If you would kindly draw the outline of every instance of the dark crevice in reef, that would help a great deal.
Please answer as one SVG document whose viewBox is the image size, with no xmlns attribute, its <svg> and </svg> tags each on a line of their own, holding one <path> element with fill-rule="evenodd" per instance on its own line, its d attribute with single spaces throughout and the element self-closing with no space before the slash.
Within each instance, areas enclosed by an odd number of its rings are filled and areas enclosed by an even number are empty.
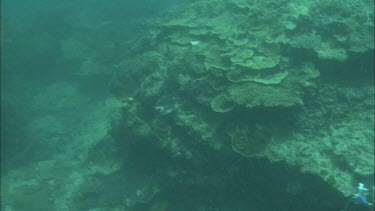
<svg viewBox="0 0 375 211">
<path fill-rule="evenodd" d="M 273 164 L 264 159 L 255 159 L 249 160 L 244 158 L 240 158 L 232 164 L 234 165 L 221 166 L 219 171 L 215 169 L 213 174 L 205 175 L 184 175 L 186 180 L 191 180 L 193 183 L 182 183 L 167 177 L 160 181 L 164 189 L 150 202 L 149 206 L 159 203 L 167 203 L 170 207 L 166 210 L 198 210 L 199 207 L 204 207 L 208 210 L 247 210 L 252 207 L 256 210 L 318 210 L 339 210 L 343 206 L 345 199 L 337 191 L 333 189 L 318 177 L 307 174 L 302 174 L 296 169 L 288 167 L 281 163 Z M 205 168 L 213 168 L 218 165 L 211 166 L 208 162 Z M 142 209 L 135 210 L 147 210 L 143 204 Z M 198 174 L 202 174 L 201 170 Z"/>
<path fill-rule="evenodd" d="M 292 167 L 283 162 L 271 162 L 267 159 L 255 157 L 248 159 L 232 151 L 225 153 L 216 153 L 211 149 L 202 147 L 198 150 L 207 150 L 199 156 L 192 160 L 171 157 L 154 145 L 151 140 L 142 140 L 123 131 L 119 130 L 113 132 L 119 149 L 124 158 L 123 172 L 137 172 L 136 174 L 145 176 L 146 180 L 153 180 L 155 185 L 163 188 L 146 203 L 138 203 L 133 207 L 133 211 L 140 211 L 153 210 L 158 207 L 164 210 L 177 210 L 181 211 L 204 210 L 261 210 L 298 211 L 302 210 L 323 211 L 339 210 L 343 208 L 346 198 L 318 176 L 307 173 L 302 173 L 298 168 Z"/>
<path fill-rule="evenodd" d="M 365 85 L 363 84 L 373 85 L 374 73 L 374 64 L 373 60 L 374 56 L 374 51 L 370 50 L 362 53 L 353 53 L 349 56 L 347 60 L 343 61 L 335 61 L 317 60 L 317 66 L 321 73 L 321 80 L 326 81 L 336 82 L 346 84 L 358 84 Z"/>
<path fill-rule="evenodd" d="M 315 64 L 317 69 L 320 71 L 321 75 L 319 79 L 320 81 L 341 83 L 348 84 L 366 84 L 373 85 L 374 83 L 373 78 L 374 80 L 374 50 L 369 50 L 365 52 L 351 52 L 347 59 L 342 61 L 338 60 L 326 59 L 319 58 L 316 52 L 310 50 L 312 49 L 294 48 L 283 45 L 284 51 L 284 55 L 288 56 L 292 58 L 291 63 L 298 65 L 302 64 L 305 62 L 311 62 Z"/>
</svg>

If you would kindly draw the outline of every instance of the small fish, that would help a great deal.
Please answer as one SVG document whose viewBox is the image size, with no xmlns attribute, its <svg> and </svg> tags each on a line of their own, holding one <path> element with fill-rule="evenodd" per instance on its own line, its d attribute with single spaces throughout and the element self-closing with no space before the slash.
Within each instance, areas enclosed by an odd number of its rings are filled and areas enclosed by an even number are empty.
<svg viewBox="0 0 375 211">
<path fill-rule="evenodd" d="M 370 205 L 365 196 L 364 196 L 360 194 L 357 195 L 357 196 L 360 201 L 363 205 Z"/>
</svg>

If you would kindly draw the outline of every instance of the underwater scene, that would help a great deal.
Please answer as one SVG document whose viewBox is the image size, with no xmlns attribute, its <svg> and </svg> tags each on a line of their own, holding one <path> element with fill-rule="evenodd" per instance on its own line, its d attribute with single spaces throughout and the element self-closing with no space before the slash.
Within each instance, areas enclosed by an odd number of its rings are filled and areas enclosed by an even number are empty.
<svg viewBox="0 0 375 211">
<path fill-rule="evenodd" d="M 374 2 L 370 0 L 83 0 L 1 0 L 1 211 L 370 211 L 374 208 Z"/>
</svg>

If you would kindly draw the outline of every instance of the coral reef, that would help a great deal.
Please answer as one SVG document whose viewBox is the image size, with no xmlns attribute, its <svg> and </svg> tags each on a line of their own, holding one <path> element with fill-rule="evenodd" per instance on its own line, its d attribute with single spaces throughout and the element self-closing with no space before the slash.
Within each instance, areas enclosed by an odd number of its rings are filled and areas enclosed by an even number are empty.
<svg viewBox="0 0 375 211">
<path fill-rule="evenodd" d="M 2 199 L 4 209 L 25 210 L 26 204 L 36 210 L 91 210 L 164 211 L 179 210 L 340 210 L 349 196 L 356 192 L 357 182 L 364 182 L 368 188 L 374 185 L 374 83 L 373 78 L 374 32 L 374 4 L 367 0 L 275 0 L 271 1 L 259 0 L 191 0 L 179 7 L 171 8 L 157 17 L 144 22 L 137 36 L 117 37 L 113 43 L 105 38 L 121 28 L 112 22 L 92 22 L 84 27 L 93 33 L 100 33 L 100 38 L 86 40 L 87 33 L 74 32 L 59 43 L 64 59 L 76 62 L 71 74 L 80 82 L 96 77 L 110 80 L 101 85 L 94 80 L 86 93 L 79 84 L 68 82 L 58 83 L 36 91 L 27 106 L 32 115 L 27 122 L 31 144 L 23 147 L 21 152 L 32 155 L 35 163 L 7 172 L 2 178 L 2 186 L 8 195 Z M 37 176 L 30 178 L 23 172 L 33 172 Z M 42 199 L 46 202 L 42 205 L 33 203 Z M 75 28 L 83 26 L 80 21 Z"/>
<path fill-rule="evenodd" d="M 129 74 L 143 72 L 142 83 L 134 95 L 134 105 L 127 108 L 124 115 L 128 131 L 148 131 L 145 136 L 135 132 L 133 139 L 153 139 L 153 144 L 165 149 L 173 156 L 182 157 L 196 163 L 203 155 L 196 149 L 210 147 L 213 153 L 225 154 L 232 150 L 246 157 L 260 156 L 275 161 L 283 161 L 317 175 L 347 196 L 355 189 L 355 180 L 373 175 L 373 171 L 365 170 L 372 168 L 371 140 L 374 134 L 367 132 L 366 138 L 360 140 L 366 159 L 359 158 L 357 162 L 347 160 L 337 161 L 337 156 L 350 155 L 346 150 L 358 153 L 357 147 L 346 148 L 340 143 L 335 150 L 331 148 L 337 133 L 349 133 L 340 137 L 341 143 L 364 136 L 349 129 L 338 128 L 332 132 L 332 126 L 347 121 L 341 118 L 332 119 L 328 126 L 306 130 L 328 116 L 322 116 L 318 119 L 307 117 L 313 112 L 328 112 L 326 107 L 331 107 L 330 112 L 337 112 L 344 116 L 352 116 L 353 111 L 343 112 L 339 108 L 349 109 L 350 105 L 331 96 L 326 96 L 323 90 L 340 89 L 346 85 L 333 83 L 331 77 L 328 63 L 336 64 L 357 65 L 350 57 L 356 54 L 368 54 L 373 52 L 373 22 L 370 18 L 373 13 L 367 8 L 364 14 L 359 9 L 367 7 L 365 1 L 337 2 L 255 1 L 251 2 L 239 0 L 229 2 L 215 1 L 196 1 L 188 8 L 171 10 L 151 25 L 152 29 L 143 39 L 149 44 L 140 57 L 152 60 L 156 57 L 157 65 L 148 66 L 148 74 L 138 64 L 118 73 L 122 78 Z M 359 83 L 349 86 L 361 93 L 371 89 L 370 83 Z M 349 67 L 344 71 L 347 76 L 355 73 Z M 350 101 L 359 106 L 365 99 Z M 330 154 L 318 140 L 328 144 Z M 372 109 L 362 108 L 371 116 Z M 367 130 L 373 125 L 366 120 Z M 297 127 L 304 120 L 308 125 Z M 354 39 L 357 35 L 364 39 Z M 333 100 L 326 102 L 322 102 L 329 98 Z M 156 56 L 146 57 L 151 54 Z"/>
</svg>

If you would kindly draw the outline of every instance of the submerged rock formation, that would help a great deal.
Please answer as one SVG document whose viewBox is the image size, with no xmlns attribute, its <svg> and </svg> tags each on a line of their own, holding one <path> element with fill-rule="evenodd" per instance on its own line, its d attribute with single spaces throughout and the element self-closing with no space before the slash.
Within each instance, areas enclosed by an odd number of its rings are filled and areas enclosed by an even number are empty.
<svg viewBox="0 0 375 211">
<path fill-rule="evenodd" d="M 367 1 L 250 1 L 240 0 L 232 1 L 212 0 L 208 1 L 196 1 L 187 7 L 171 10 L 155 21 L 136 47 L 138 54 L 123 63 L 116 80 L 125 81 L 137 80 L 140 85 L 132 87 L 134 101 L 124 110 L 123 121 L 120 127 L 125 130 L 131 140 L 150 146 L 166 156 L 165 165 L 171 165 L 163 172 L 178 183 L 194 185 L 200 178 L 198 170 L 187 170 L 185 165 L 202 165 L 214 162 L 217 157 L 230 160 L 235 156 L 232 152 L 250 159 L 265 158 L 271 161 L 282 161 L 305 172 L 310 172 L 347 197 L 356 191 L 356 183 L 364 180 L 373 185 L 370 179 L 373 175 L 373 118 L 373 81 L 366 77 L 372 77 L 374 42 L 373 6 Z M 358 57 L 368 58 L 360 61 L 370 64 L 357 75 Z M 220 172 L 211 176 L 221 178 Z M 122 90 L 125 97 L 128 90 Z M 133 61 L 145 61 L 140 64 Z"/>
</svg>

